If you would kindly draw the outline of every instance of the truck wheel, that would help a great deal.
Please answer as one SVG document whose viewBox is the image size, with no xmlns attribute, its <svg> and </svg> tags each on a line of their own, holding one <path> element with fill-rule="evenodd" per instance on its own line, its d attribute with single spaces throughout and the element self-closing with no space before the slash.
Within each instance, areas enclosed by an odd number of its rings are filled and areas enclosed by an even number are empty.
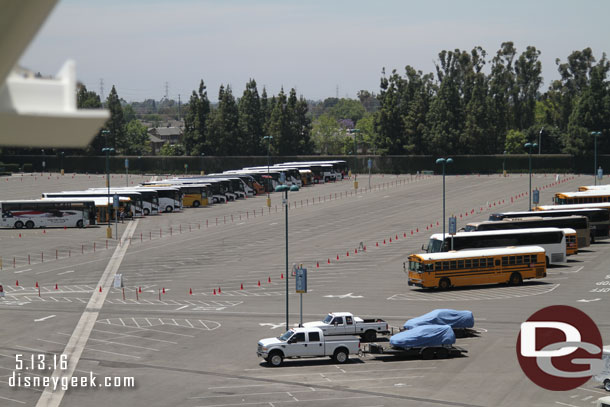
<svg viewBox="0 0 610 407">
<path fill-rule="evenodd" d="M 442 278 L 439 282 L 438 288 L 442 290 L 446 290 L 450 288 L 451 284 L 449 279 L 447 278 Z"/>
<path fill-rule="evenodd" d="M 423 360 L 430 360 L 434 359 L 435 355 L 435 350 L 432 348 L 424 348 L 421 352 L 421 356 Z"/>
<path fill-rule="evenodd" d="M 346 363 L 349 358 L 349 356 L 348 351 L 344 348 L 339 348 L 334 352 L 333 359 L 336 363 L 341 364 Z"/>
<path fill-rule="evenodd" d="M 604 389 L 609 392 L 610 392 L 610 379 L 605 379 L 603 385 L 604 383 Z"/>
<path fill-rule="evenodd" d="M 283 355 L 280 351 L 275 351 L 270 354 L 267 360 L 269 364 L 273 367 L 280 367 L 283 361 Z"/>
<path fill-rule="evenodd" d="M 25 225 L 27 229 L 33 229 L 35 225 L 33 221 L 29 220 L 31 221 L 27 221 Z"/>
<path fill-rule="evenodd" d="M 375 340 L 376 338 L 376 331 L 372 330 L 366 330 L 362 337 L 363 341 L 367 342 L 371 342 Z"/>
<path fill-rule="evenodd" d="M 514 272 L 516 273 L 512 273 L 509 280 L 509 285 L 515 286 L 520 285 L 523 283 L 522 277 L 520 273 Z"/>
<path fill-rule="evenodd" d="M 22 221 L 16 221 L 14 225 L 16 229 L 22 229 L 24 225 Z"/>
</svg>

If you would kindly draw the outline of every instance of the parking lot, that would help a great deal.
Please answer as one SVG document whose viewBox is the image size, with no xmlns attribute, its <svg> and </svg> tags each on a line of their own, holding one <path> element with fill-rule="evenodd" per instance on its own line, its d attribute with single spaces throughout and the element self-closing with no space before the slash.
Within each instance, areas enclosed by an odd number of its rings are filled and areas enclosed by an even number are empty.
<svg viewBox="0 0 610 407">
<path fill-rule="evenodd" d="M 303 321 L 316 320 L 331 311 L 348 311 L 363 317 L 381 317 L 397 328 L 407 319 L 437 308 L 472 309 L 479 336 L 459 339 L 457 344 L 469 351 L 462 357 L 445 360 L 399 359 L 366 355 L 339 366 L 329 359 L 288 360 L 282 368 L 271 368 L 255 355 L 257 340 L 285 332 L 286 282 L 289 278 L 289 325 L 299 323 L 299 297 L 294 291 L 294 280 L 285 269 L 285 217 L 280 194 L 271 194 L 271 208 L 266 208 L 264 196 L 119 223 L 117 239 L 105 239 L 105 225 L 84 229 L 0 230 L 2 269 L 0 280 L 7 294 L 0 302 L 1 343 L 0 348 L 0 405 L 33 406 L 46 397 L 39 389 L 12 389 L 7 383 L 15 368 L 15 354 L 60 354 L 79 334 L 73 333 L 82 318 L 93 318 L 94 326 L 86 336 L 74 375 L 134 376 L 135 389 L 71 389 L 64 394 L 62 406 L 114 405 L 119 406 L 302 406 L 316 404 L 326 406 L 587 406 L 606 393 L 594 380 L 570 392 L 549 392 L 530 382 L 518 366 L 515 347 L 521 321 L 545 306 L 561 304 L 579 307 L 597 323 L 604 338 L 610 338 L 607 316 L 610 287 L 610 242 L 599 242 L 570 258 L 567 264 L 550 268 L 547 278 L 514 286 L 483 286 L 440 291 L 427 291 L 408 287 L 402 265 L 408 254 L 419 251 L 430 234 L 442 231 L 442 176 L 374 175 L 368 190 L 368 176 L 358 176 L 360 189 L 354 192 L 352 180 L 313 186 L 289 193 L 289 265 L 301 264 L 308 269 L 308 293 L 303 295 Z M 528 209 L 528 175 L 494 176 L 476 175 L 446 177 L 447 214 L 458 217 L 458 229 L 469 221 L 486 220 L 491 212 Z M 32 178 L 16 176 L 3 179 L 5 199 L 36 198 L 43 192 L 105 185 L 102 175 L 54 175 Z M 541 203 L 550 203 L 553 193 L 591 184 L 591 177 L 562 176 L 558 183 L 554 174 L 536 174 L 531 184 L 541 189 Z M 123 274 L 124 289 L 111 287 L 113 273 Z M 129 176 L 136 183 L 151 177 Z M 119 174 L 111 182 L 125 183 Z"/>
</svg>

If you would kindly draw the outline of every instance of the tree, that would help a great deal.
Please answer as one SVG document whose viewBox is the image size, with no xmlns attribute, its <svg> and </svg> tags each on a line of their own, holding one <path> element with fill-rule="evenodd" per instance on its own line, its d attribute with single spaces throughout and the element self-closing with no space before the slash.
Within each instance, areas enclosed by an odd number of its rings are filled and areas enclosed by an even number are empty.
<svg viewBox="0 0 610 407">
<path fill-rule="evenodd" d="M 377 148 L 376 144 L 375 121 L 375 114 L 367 112 L 356 124 L 354 128 L 359 129 L 362 143 L 360 144 L 361 148 L 363 154 L 367 154 L 371 150 L 376 153 Z"/>
<path fill-rule="evenodd" d="M 218 97 L 219 103 L 217 109 L 215 109 L 208 119 L 208 127 L 209 135 L 207 143 L 207 151 L 214 155 L 235 155 L 236 150 L 240 142 L 240 136 L 238 124 L 238 120 L 239 116 L 236 102 L 229 84 L 226 89 L 221 84 Z"/>
<path fill-rule="evenodd" d="M 239 123 L 239 132 L 242 136 L 242 140 L 239 144 L 239 154 L 246 155 L 259 155 L 262 153 L 261 146 L 261 141 L 264 135 L 264 126 L 265 118 L 264 118 L 256 83 L 254 79 L 250 79 L 246 86 L 242 96 L 238 101 Z M 265 94 L 265 105 L 266 103 L 266 92 Z"/>
<path fill-rule="evenodd" d="M 128 147 L 125 132 L 125 122 L 123 114 L 123 110 L 116 90 L 114 85 L 113 85 L 106 102 L 106 106 L 110 112 L 111 118 L 106 122 L 105 129 L 109 131 L 108 138 L 106 146 L 114 148 L 116 153 L 121 153 Z"/>
<path fill-rule="evenodd" d="M 171 145 L 169 143 L 165 143 L 161 148 L 159 152 L 160 157 L 161 156 L 179 156 L 184 155 L 185 152 L 183 146 L 179 144 Z"/>
<path fill-rule="evenodd" d="M 190 98 L 188 106 L 188 111 L 185 117 L 184 145 L 187 155 L 198 155 L 204 152 L 209 154 L 209 150 L 206 149 L 206 145 L 208 134 L 207 126 L 210 113 L 210 103 L 207 94 L 206 87 L 202 79 L 199 86 L 198 92 L 193 91 Z"/>
<path fill-rule="evenodd" d="M 126 129 L 127 147 L 123 154 L 132 155 L 140 155 L 145 154 L 150 152 L 150 148 L 149 143 L 147 129 L 142 123 L 135 119 L 133 119 L 127 124 Z"/>
<path fill-rule="evenodd" d="M 538 95 L 538 91 L 542 82 L 541 69 L 541 63 L 538 59 L 540 52 L 534 46 L 528 46 L 524 52 L 520 56 L 515 64 L 516 86 L 514 93 L 514 122 L 517 128 L 522 129 L 528 128 L 534 124 L 536 99 Z"/>
<path fill-rule="evenodd" d="M 504 148 L 507 153 L 512 154 L 518 154 L 526 152 L 524 146 L 527 141 L 526 137 L 524 133 L 518 130 L 509 130 L 507 134 Z"/>
<path fill-rule="evenodd" d="M 344 143 L 345 133 L 335 118 L 328 114 L 323 114 L 316 119 L 313 124 L 312 135 L 315 152 L 326 155 L 341 154 Z"/>
<path fill-rule="evenodd" d="M 340 99 L 334 106 L 328 109 L 328 113 L 334 117 L 338 120 L 345 119 L 350 119 L 355 123 L 363 117 L 366 112 L 365 108 L 363 106 L 359 101 L 350 99 Z"/>
</svg>

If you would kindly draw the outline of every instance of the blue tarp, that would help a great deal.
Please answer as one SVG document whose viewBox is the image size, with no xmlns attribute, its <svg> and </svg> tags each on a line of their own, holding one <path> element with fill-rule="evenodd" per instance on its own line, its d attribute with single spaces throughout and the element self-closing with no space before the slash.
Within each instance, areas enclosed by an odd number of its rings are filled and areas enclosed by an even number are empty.
<svg viewBox="0 0 610 407">
<path fill-rule="evenodd" d="M 474 325 L 474 318 L 471 311 L 461 311 L 449 309 L 437 309 L 418 317 L 411 319 L 404 323 L 404 328 L 408 330 L 415 328 L 416 326 L 427 325 L 448 325 L 454 328 L 472 328 Z"/>
<path fill-rule="evenodd" d="M 412 329 L 404 331 L 394 335 L 390 339 L 390 344 L 396 348 L 416 348 L 430 346 L 452 345 L 456 342 L 456 338 L 452 328 L 448 325 L 425 325 L 415 327 Z"/>
</svg>

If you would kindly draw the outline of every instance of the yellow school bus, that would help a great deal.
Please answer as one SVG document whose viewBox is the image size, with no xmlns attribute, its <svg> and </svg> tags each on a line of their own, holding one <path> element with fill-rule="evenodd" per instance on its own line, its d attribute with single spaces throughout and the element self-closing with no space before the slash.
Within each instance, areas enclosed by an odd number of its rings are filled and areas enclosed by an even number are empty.
<svg viewBox="0 0 610 407">
<path fill-rule="evenodd" d="M 568 256 L 573 255 L 578 253 L 579 246 L 578 243 L 578 235 L 576 230 L 569 228 L 563 228 L 565 234 L 566 240 L 566 255 Z"/>
<path fill-rule="evenodd" d="M 445 252 L 413 254 L 408 257 L 408 264 L 403 265 L 408 276 L 408 285 L 426 288 L 438 288 L 444 290 L 453 287 L 487 284 L 507 283 L 513 285 L 519 285 L 526 279 L 541 278 L 546 277 L 546 267 L 545 250 L 538 246 L 513 246 L 513 247 Z"/>
<path fill-rule="evenodd" d="M 610 189 L 599 189 L 597 190 L 588 190 L 576 192 L 566 192 L 556 193 L 554 196 L 554 203 L 558 205 L 575 204 L 605 203 L 610 202 Z"/>
</svg>

